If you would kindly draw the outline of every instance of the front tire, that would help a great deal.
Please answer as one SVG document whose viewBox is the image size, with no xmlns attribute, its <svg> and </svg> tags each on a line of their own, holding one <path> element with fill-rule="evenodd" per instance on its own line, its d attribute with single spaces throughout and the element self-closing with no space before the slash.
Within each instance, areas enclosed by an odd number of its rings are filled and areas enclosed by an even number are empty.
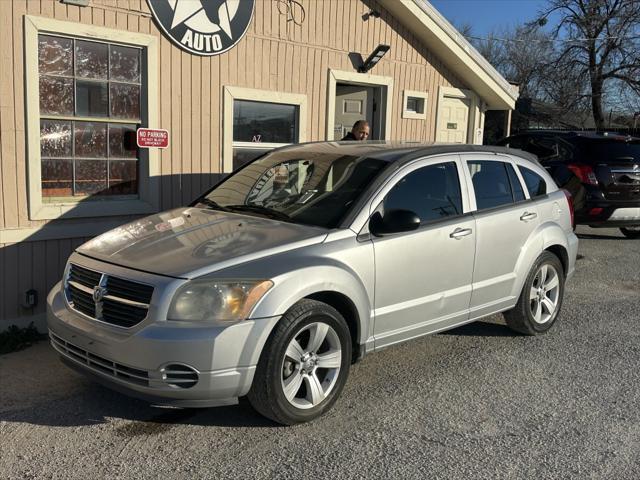
<svg viewBox="0 0 640 480">
<path fill-rule="evenodd" d="M 342 315 L 332 307 L 319 301 L 304 299 L 289 309 L 275 327 L 262 352 L 248 397 L 253 408 L 266 417 L 285 425 L 307 422 L 320 416 L 331 408 L 338 398 L 346 382 L 351 361 L 351 339 L 349 329 Z"/>
<path fill-rule="evenodd" d="M 620 228 L 621 233 L 626 237 L 632 239 L 636 239 L 640 238 L 640 227 L 632 227 L 626 228 L 622 227 L 624 228 Z"/>
<path fill-rule="evenodd" d="M 560 311 L 564 295 L 565 280 L 563 267 L 561 262 L 553 253 L 545 251 L 538 258 L 530 270 L 515 308 L 504 313 L 507 324 L 512 330 L 528 335 L 536 335 L 544 333 L 552 327 L 556 320 Z"/>
</svg>

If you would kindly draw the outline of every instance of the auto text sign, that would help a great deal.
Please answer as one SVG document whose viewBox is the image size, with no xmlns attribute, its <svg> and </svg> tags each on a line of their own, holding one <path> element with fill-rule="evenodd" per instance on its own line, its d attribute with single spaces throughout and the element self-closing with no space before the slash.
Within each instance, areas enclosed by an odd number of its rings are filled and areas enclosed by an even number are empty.
<svg viewBox="0 0 640 480">
<path fill-rule="evenodd" d="M 255 0 L 146 0 L 157 23 L 168 38 L 182 49 L 192 54 L 204 56 L 211 56 L 220 54 L 234 47 L 244 36 L 252 19 Z"/>
<path fill-rule="evenodd" d="M 163 149 L 169 147 L 169 131 L 162 129 L 157 129 L 139 128 L 137 131 L 137 145 L 141 148 L 159 148 Z"/>
</svg>

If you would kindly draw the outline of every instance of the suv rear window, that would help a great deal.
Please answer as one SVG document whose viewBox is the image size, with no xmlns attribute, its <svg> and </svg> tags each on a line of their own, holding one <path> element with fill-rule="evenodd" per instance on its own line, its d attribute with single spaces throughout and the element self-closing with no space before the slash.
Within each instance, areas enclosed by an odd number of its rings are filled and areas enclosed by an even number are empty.
<svg viewBox="0 0 640 480">
<path fill-rule="evenodd" d="M 587 140 L 580 143 L 581 151 L 580 157 L 591 163 L 604 162 L 636 162 L 640 161 L 640 141 L 629 142 L 610 140 Z"/>
</svg>

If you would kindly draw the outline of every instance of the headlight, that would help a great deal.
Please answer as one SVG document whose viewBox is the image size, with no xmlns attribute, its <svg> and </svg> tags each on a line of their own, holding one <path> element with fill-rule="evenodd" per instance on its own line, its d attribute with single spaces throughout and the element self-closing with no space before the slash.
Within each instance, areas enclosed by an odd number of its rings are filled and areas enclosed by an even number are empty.
<svg viewBox="0 0 640 480">
<path fill-rule="evenodd" d="M 253 308 L 266 292 L 274 285 L 270 280 L 252 281 L 228 281 L 196 280 L 188 283 L 180 288 L 175 294 L 170 307 L 167 319 L 174 321 L 212 321 L 231 322 L 246 319 Z"/>
</svg>

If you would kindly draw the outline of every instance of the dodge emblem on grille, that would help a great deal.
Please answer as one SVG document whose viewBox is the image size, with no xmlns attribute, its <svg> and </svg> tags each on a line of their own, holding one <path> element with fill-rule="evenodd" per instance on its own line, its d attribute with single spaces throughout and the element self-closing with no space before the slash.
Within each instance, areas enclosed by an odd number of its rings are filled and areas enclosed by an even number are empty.
<svg viewBox="0 0 640 480">
<path fill-rule="evenodd" d="M 106 290 L 105 288 L 100 286 L 95 286 L 93 292 L 92 297 L 95 303 L 97 303 L 101 302 L 103 298 L 106 294 Z"/>
</svg>

